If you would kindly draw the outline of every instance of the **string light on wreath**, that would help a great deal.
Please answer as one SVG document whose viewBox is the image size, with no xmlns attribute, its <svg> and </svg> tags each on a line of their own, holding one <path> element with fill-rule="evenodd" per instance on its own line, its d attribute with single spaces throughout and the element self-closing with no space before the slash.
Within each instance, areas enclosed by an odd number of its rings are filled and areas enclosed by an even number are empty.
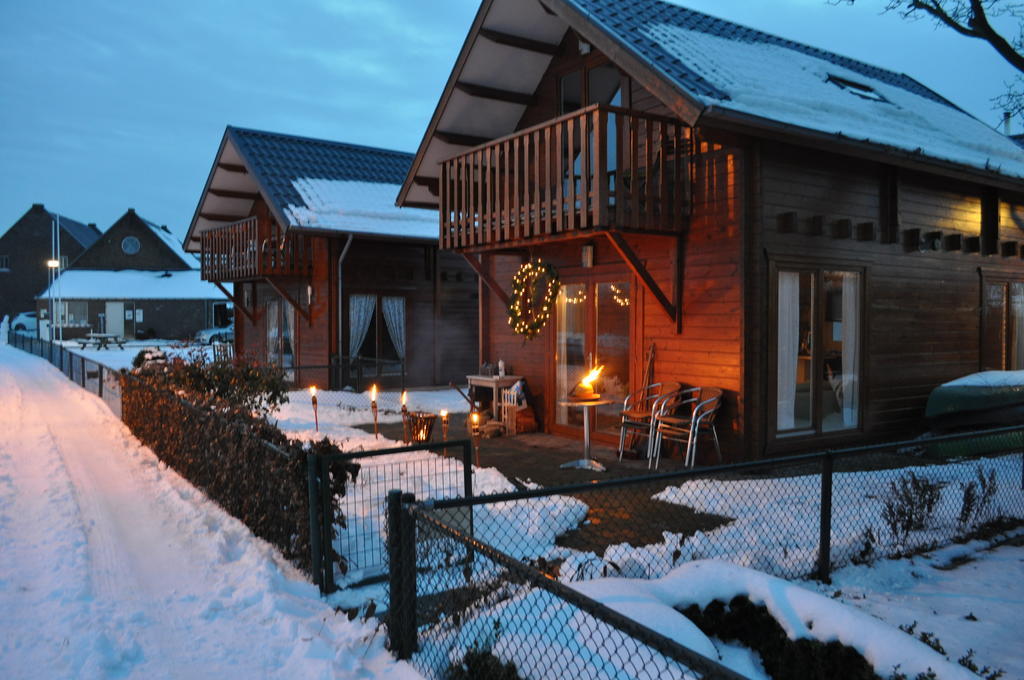
<svg viewBox="0 0 1024 680">
<path fill-rule="evenodd" d="M 508 322 L 514 333 L 522 335 L 527 339 L 533 339 L 543 328 L 550 318 L 560 287 L 559 276 L 554 266 L 539 259 L 523 264 L 513 277 L 513 289 L 508 311 Z"/>
</svg>

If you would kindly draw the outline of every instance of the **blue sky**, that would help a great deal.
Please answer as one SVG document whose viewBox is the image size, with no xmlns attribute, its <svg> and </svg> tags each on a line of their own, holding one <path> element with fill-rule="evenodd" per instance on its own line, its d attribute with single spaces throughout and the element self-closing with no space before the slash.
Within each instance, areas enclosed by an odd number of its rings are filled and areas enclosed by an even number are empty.
<svg viewBox="0 0 1024 680">
<path fill-rule="evenodd" d="M 0 232 L 7 228 L 36 201 L 77 220 L 108 227 L 129 207 L 183 235 L 191 218 L 225 126 L 229 124 L 414 151 L 477 9 L 478 0 L 249 0 L 165 1 L 62 0 L 0 1 Z M 884 0 L 859 0 L 854 6 L 829 4 L 827 0 L 675 0 L 686 6 L 909 74 L 995 128 L 1001 116 L 989 104 L 1015 72 L 987 46 L 934 27 L 930 21 L 907 23 L 894 14 L 881 14 Z"/>
</svg>

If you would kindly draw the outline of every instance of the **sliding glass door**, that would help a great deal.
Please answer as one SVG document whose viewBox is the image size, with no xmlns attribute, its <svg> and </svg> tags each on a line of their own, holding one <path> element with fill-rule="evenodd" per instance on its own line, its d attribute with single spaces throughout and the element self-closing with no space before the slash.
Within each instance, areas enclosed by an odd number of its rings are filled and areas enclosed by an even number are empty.
<svg viewBox="0 0 1024 680">
<path fill-rule="evenodd" d="M 861 319 L 862 277 L 861 272 L 832 269 L 797 268 L 778 267 L 775 278 L 776 310 L 774 322 L 776 394 L 776 430 L 779 435 L 815 434 L 855 429 L 860 426 L 861 345 L 862 325 Z"/>
<path fill-rule="evenodd" d="M 592 280 L 563 284 L 558 297 L 556 313 L 557 318 L 555 359 L 556 375 L 556 402 L 565 401 L 577 383 L 593 366 L 603 366 L 600 378 L 595 385 L 595 390 L 612 403 L 596 407 L 593 431 L 617 435 L 622 401 L 629 390 L 630 368 L 630 324 L 631 286 L 626 280 Z M 572 428 L 582 428 L 582 410 L 578 407 L 556 405 L 556 425 Z"/>
</svg>

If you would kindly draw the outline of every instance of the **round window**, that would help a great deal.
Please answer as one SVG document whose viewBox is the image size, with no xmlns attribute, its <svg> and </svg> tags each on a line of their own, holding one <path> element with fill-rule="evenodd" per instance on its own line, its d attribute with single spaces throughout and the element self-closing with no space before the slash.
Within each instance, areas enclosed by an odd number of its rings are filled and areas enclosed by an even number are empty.
<svg viewBox="0 0 1024 680">
<path fill-rule="evenodd" d="M 129 255 L 133 255 L 138 253 L 141 247 L 139 239 L 134 236 L 126 236 L 121 243 L 121 247 L 124 253 Z"/>
</svg>

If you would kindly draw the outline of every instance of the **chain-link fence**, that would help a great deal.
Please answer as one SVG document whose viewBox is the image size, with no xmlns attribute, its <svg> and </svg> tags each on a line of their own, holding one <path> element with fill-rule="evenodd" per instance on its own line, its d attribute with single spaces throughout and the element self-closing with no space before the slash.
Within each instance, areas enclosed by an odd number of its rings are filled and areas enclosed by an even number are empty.
<svg viewBox="0 0 1024 680">
<path fill-rule="evenodd" d="M 593 621 L 553 583 L 575 584 L 601 577 L 656 579 L 688 561 L 716 558 L 786 578 L 827 577 L 836 566 L 911 553 L 1024 522 L 1024 425 L 766 461 L 460 499 L 416 501 L 411 493 L 391 513 L 390 635 L 395 649 L 410 656 L 427 677 L 443 677 L 482 662 L 491 672 L 512 661 L 525 677 L 648 677 L 648 668 L 679 678 L 686 658 L 668 655 L 671 662 L 650 658 L 649 644 L 626 627 L 613 634 Z"/>
<path fill-rule="evenodd" d="M 391 570 L 388 624 L 393 652 L 409 661 L 428 678 L 600 678 L 630 680 L 674 678 L 739 678 L 743 677 L 701 653 L 560 582 L 536 568 L 472 538 L 472 512 L 466 507 L 443 511 L 408 503 L 414 497 L 396 491 L 389 499 L 392 563 L 406 568 Z"/>
</svg>

